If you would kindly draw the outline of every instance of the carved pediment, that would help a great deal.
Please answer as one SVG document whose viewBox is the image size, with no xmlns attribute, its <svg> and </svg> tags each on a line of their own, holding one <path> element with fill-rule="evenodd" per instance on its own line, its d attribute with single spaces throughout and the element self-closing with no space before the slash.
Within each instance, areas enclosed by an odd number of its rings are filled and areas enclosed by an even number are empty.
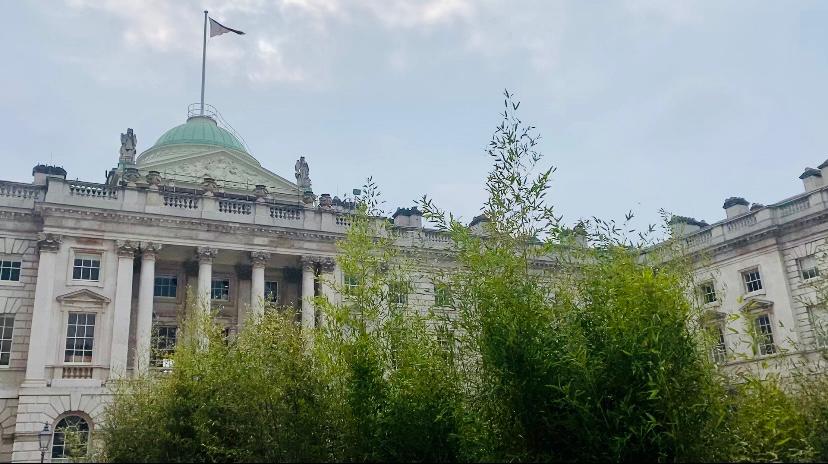
<svg viewBox="0 0 828 464">
<path fill-rule="evenodd" d="M 78 290 L 55 297 L 57 301 L 63 304 L 88 305 L 95 305 L 102 306 L 108 304 L 111 300 L 105 296 L 99 294 L 88 289 Z"/>
<path fill-rule="evenodd" d="M 176 179 L 186 183 L 200 184 L 206 176 L 220 181 L 228 182 L 242 189 L 251 190 L 258 184 L 264 185 L 271 191 L 296 192 L 297 188 L 295 184 L 260 166 L 257 162 L 241 158 L 224 150 L 220 150 L 204 153 L 186 153 L 172 159 L 168 158 L 157 162 L 148 161 L 139 165 L 142 170 L 158 170 L 163 178 Z"/>
<path fill-rule="evenodd" d="M 773 307 L 773 301 L 757 298 L 751 298 L 746 300 L 745 300 L 744 304 L 738 309 L 743 312 L 748 312 L 764 310 L 769 309 Z"/>
</svg>

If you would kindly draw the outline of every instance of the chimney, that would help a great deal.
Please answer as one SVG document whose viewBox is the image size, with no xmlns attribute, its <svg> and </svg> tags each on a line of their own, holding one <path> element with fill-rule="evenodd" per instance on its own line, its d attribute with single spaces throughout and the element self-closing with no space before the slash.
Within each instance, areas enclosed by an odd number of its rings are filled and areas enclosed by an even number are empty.
<svg viewBox="0 0 828 464">
<path fill-rule="evenodd" d="M 484 215 L 480 215 L 473 218 L 469 225 L 472 233 L 476 235 L 486 235 L 486 224 L 490 220 Z"/>
<path fill-rule="evenodd" d="M 744 198 L 738 197 L 730 197 L 725 200 L 723 206 L 724 210 L 725 208 L 727 220 L 737 216 L 747 213 L 749 210 L 749 204 Z"/>
<path fill-rule="evenodd" d="M 803 181 L 804 187 L 806 192 L 810 192 L 815 190 L 823 186 L 823 180 L 822 173 L 820 170 L 808 167 L 804 171 L 799 177 Z"/>
<path fill-rule="evenodd" d="M 827 160 L 821 164 L 816 168 L 820 170 L 820 171 L 823 177 L 823 179 L 828 179 L 828 160 Z"/>
<path fill-rule="evenodd" d="M 399 227 L 420 228 L 422 227 L 422 214 L 416 206 L 409 208 L 397 208 L 396 212 L 392 216 L 395 226 Z"/>
<path fill-rule="evenodd" d="M 34 167 L 32 172 L 34 185 L 46 185 L 48 177 L 54 177 L 61 178 L 65 180 L 67 173 L 62 167 L 40 164 Z"/>
<path fill-rule="evenodd" d="M 694 218 L 674 215 L 670 220 L 669 223 L 670 228 L 674 237 L 679 237 L 688 235 L 708 226 L 708 224 L 704 221 L 699 221 Z"/>
</svg>

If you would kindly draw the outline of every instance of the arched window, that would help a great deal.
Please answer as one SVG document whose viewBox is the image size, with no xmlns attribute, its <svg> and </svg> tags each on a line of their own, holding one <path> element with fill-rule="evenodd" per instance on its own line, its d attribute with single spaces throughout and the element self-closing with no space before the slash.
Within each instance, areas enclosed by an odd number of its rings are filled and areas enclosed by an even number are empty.
<svg viewBox="0 0 828 464">
<path fill-rule="evenodd" d="M 87 421 L 82 417 L 75 415 L 70 415 L 61 419 L 54 428 L 52 443 L 52 450 L 51 455 L 53 459 L 66 459 L 73 455 L 76 457 L 85 455 L 87 450 L 90 429 Z"/>
</svg>

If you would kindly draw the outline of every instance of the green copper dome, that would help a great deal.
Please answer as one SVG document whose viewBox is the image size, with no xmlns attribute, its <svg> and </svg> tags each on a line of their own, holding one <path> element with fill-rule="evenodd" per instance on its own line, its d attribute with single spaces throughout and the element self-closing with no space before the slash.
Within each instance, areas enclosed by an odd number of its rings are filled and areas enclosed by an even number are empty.
<svg viewBox="0 0 828 464">
<path fill-rule="evenodd" d="M 236 137 L 226 130 L 218 126 L 215 120 L 206 116 L 195 116 L 188 119 L 186 123 L 173 128 L 169 130 L 161 136 L 152 148 L 174 145 L 212 145 L 231 149 L 247 153 L 247 151 L 243 145 Z"/>
</svg>

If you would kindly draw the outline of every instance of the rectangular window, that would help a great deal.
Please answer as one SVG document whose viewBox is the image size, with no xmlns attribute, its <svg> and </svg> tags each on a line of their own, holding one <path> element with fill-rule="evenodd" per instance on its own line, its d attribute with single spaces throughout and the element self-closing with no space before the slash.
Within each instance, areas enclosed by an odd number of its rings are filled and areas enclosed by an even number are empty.
<svg viewBox="0 0 828 464">
<path fill-rule="evenodd" d="M 0 260 L 0 281 L 19 281 L 20 277 L 21 261 L 9 260 Z"/>
<path fill-rule="evenodd" d="M 717 301 L 715 286 L 713 282 L 707 282 L 700 285 L 699 290 L 703 303 L 707 304 Z"/>
<path fill-rule="evenodd" d="M 78 280 L 99 281 L 100 265 L 100 255 L 82 254 L 76 254 L 73 265 L 73 279 Z"/>
<path fill-rule="evenodd" d="M 158 326 L 153 329 L 152 340 L 151 365 L 155 367 L 172 368 L 172 362 L 170 358 L 175 348 L 176 344 L 177 326 Z"/>
<path fill-rule="evenodd" d="M 819 348 L 823 348 L 828 347 L 828 309 L 821 306 L 813 306 L 808 308 L 809 317 L 813 333 L 815 345 Z"/>
<path fill-rule="evenodd" d="M 723 328 L 719 323 L 710 327 L 713 344 L 711 348 L 711 357 L 716 364 L 723 364 L 726 360 L 727 354 Z"/>
<path fill-rule="evenodd" d="M 225 279 L 221 279 L 217 280 L 212 280 L 211 287 L 211 300 L 229 300 L 229 280 Z"/>
<path fill-rule="evenodd" d="M 756 342 L 758 345 L 760 355 L 767 355 L 774 354 L 776 351 L 773 335 L 773 329 L 769 314 L 762 314 L 757 316 L 754 322 L 754 327 Z"/>
<path fill-rule="evenodd" d="M 797 260 L 798 265 L 800 273 L 802 280 L 807 280 L 820 276 L 816 258 L 814 255 L 809 255 L 811 256 L 804 257 Z"/>
<path fill-rule="evenodd" d="M 268 302 L 277 303 L 279 294 L 278 291 L 278 281 L 265 281 L 264 296 L 264 300 Z"/>
<path fill-rule="evenodd" d="M 757 268 L 742 272 L 743 280 L 744 280 L 746 293 L 756 292 L 763 288 L 760 274 L 758 268 Z"/>
<path fill-rule="evenodd" d="M 404 282 L 398 282 L 389 284 L 389 300 L 392 304 L 399 305 L 404 305 L 408 303 L 408 284 Z"/>
<path fill-rule="evenodd" d="M 434 291 L 435 302 L 435 306 L 442 307 L 451 307 L 451 302 L 450 291 L 448 285 L 444 284 L 435 284 Z"/>
<path fill-rule="evenodd" d="M 353 275 L 347 275 L 347 273 L 344 277 L 344 290 L 347 295 L 353 295 L 356 291 L 360 284 L 360 281 L 358 277 Z"/>
<path fill-rule="evenodd" d="M 177 277 L 173 276 L 156 276 L 154 282 L 154 297 L 171 297 L 173 298 L 177 296 Z"/>
<path fill-rule="evenodd" d="M 13 337 L 14 315 L 4 315 L 0 317 L 0 366 L 9 366 L 10 362 L 11 346 Z"/>
<path fill-rule="evenodd" d="M 96 315 L 93 313 L 84 313 L 70 312 L 68 316 L 68 324 L 64 362 L 71 363 L 92 363 L 92 358 Z"/>
</svg>

